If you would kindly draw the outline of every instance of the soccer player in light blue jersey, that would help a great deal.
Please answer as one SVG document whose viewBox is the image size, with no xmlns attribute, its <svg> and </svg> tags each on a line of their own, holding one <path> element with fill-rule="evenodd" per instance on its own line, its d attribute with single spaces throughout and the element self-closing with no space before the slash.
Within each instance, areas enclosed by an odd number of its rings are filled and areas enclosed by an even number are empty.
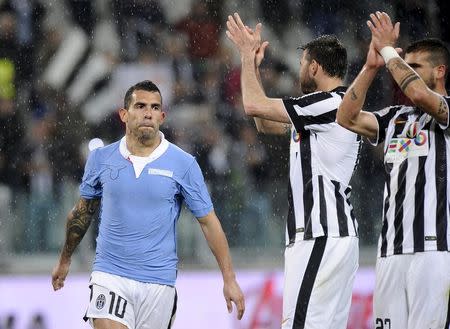
<svg viewBox="0 0 450 329">
<path fill-rule="evenodd" d="M 86 232 L 95 214 L 100 210 L 100 222 L 96 253 L 90 283 L 91 295 L 86 317 L 95 329 L 128 329 L 170 328 L 175 315 L 177 299 L 175 284 L 178 258 L 176 252 L 176 225 L 183 201 L 197 218 L 211 250 L 215 256 L 223 276 L 223 291 L 228 310 L 232 312 L 232 301 L 236 306 L 238 319 L 242 318 L 245 309 L 244 296 L 236 280 L 226 238 L 216 215 L 199 166 L 195 158 L 166 140 L 159 129 L 166 116 L 162 109 L 162 99 L 160 91 L 153 82 L 146 80 L 131 87 L 125 95 L 124 106 L 119 112 L 121 120 L 126 124 L 126 134 L 122 139 L 105 147 L 95 149 L 89 156 L 80 188 L 80 199 L 68 216 L 65 241 L 59 260 L 52 273 L 52 282 L 54 290 L 62 288 L 69 270 L 72 254 Z"/>
</svg>

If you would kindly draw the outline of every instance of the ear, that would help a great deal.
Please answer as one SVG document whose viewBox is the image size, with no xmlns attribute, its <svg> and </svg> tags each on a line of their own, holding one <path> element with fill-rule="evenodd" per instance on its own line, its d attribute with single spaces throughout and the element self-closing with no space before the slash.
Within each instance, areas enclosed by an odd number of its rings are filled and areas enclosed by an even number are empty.
<svg viewBox="0 0 450 329">
<path fill-rule="evenodd" d="M 444 78 L 445 76 L 445 74 L 448 68 L 446 67 L 448 66 L 441 64 L 443 65 L 438 65 L 436 68 L 437 73 L 436 78 L 439 79 Z"/>
<path fill-rule="evenodd" d="M 128 111 L 124 108 L 120 108 L 122 109 L 119 109 L 119 116 L 121 121 L 125 123 L 127 122 Z"/>
<path fill-rule="evenodd" d="M 160 123 L 161 125 L 165 120 L 166 116 L 166 112 L 162 111 L 161 110 Z"/>
<path fill-rule="evenodd" d="M 309 69 L 310 71 L 310 75 L 314 77 L 318 73 L 319 69 L 319 65 L 317 61 L 313 59 L 310 64 Z"/>
</svg>

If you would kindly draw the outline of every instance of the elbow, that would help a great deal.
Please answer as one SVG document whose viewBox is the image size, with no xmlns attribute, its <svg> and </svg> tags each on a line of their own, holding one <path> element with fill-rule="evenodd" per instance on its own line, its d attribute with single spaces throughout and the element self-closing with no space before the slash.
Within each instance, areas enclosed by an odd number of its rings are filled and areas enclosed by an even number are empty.
<svg viewBox="0 0 450 329">
<path fill-rule="evenodd" d="M 351 121 L 345 116 L 344 111 L 345 110 L 340 107 L 339 108 L 336 115 L 336 122 L 341 126 L 348 129 L 351 125 Z"/>
<path fill-rule="evenodd" d="M 248 103 L 244 102 L 244 110 L 246 115 L 252 117 L 253 117 L 257 116 L 258 110 L 258 106 L 257 108 L 256 104 Z"/>
</svg>

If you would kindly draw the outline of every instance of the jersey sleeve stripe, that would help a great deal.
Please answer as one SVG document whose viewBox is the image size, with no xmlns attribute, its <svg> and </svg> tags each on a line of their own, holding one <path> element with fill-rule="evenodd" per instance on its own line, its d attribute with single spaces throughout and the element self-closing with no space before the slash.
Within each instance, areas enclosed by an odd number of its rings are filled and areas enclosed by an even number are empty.
<svg viewBox="0 0 450 329">
<path fill-rule="evenodd" d="M 335 109 L 317 116 L 304 116 L 303 118 L 304 124 L 305 126 L 315 124 L 325 124 L 334 123 L 336 119 L 337 109 Z"/>
</svg>

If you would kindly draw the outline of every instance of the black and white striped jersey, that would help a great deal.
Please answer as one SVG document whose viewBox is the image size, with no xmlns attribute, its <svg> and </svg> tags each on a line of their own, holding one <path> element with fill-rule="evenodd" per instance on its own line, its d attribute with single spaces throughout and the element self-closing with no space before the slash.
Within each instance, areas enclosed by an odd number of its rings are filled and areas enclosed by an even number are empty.
<svg viewBox="0 0 450 329">
<path fill-rule="evenodd" d="M 349 182 L 357 161 L 361 139 L 355 134 L 338 125 L 335 121 L 338 107 L 345 92 L 346 87 L 339 87 L 329 92 L 321 91 L 309 94 L 299 98 L 290 98 L 282 101 L 293 124 L 290 148 L 290 171 L 288 191 L 289 206 L 286 233 L 287 243 L 291 244 L 297 240 L 310 239 L 322 236 L 338 237 L 349 236 L 357 236 L 357 223 L 349 200 L 350 190 Z"/>
<path fill-rule="evenodd" d="M 431 116 L 415 107 L 407 106 L 392 106 L 374 113 L 379 125 L 378 135 L 375 144 L 385 141 L 384 150 L 384 158 L 386 182 L 384 193 L 383 219 L 378 252 L 378 257 L 385 257 L 390 255 L 429 251 L 433 250 L 444 251 L 449 251 L 448 241 L 450 236 L 449 217 L 449 190 L 450 130 L 447 126 L 441 125 Z M 448 105 L 450 97 L 444 97 Z"/>
</svg>

